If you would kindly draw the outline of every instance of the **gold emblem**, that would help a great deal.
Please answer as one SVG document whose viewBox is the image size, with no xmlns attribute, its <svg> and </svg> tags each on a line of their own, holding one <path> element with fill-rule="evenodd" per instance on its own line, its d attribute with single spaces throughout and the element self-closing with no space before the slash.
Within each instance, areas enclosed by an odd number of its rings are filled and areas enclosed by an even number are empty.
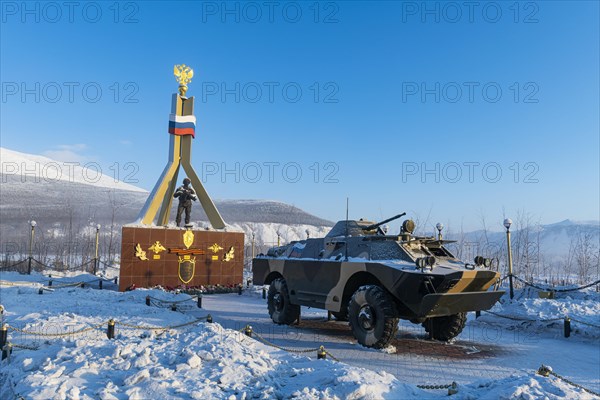
<svg viewBox="0 0 600 400">
<path fill-rule="evenodd" d="M 135 248 L 135 256 L 139 259 L 143 261 L 148 260 L 146 253 L 143 249 L 142 251 L 141 245 L 138 243 Z"/>
<path fill-rule="evenodd" d="M 224 261 L 228 262 L 229 261 L 233 259 L 234 259 L 234 248 L 232 245 L 229 250 L 225 253 L 224 257 Z"/>
<path fill-rule="evenodd" d="M 179 84 L 179 91 L 181 96 L 183 97 L 188 89 L 187 84 L 191 82 L 194 74 L 193 69 L 192 69 L 184 64 L 179 65 L 174 65 L 174 74 Z"/>
<path fill-rule="evenodd" d="M 186 230 L 186 231 L 183 235 L 183 242 L 187 249 L 193 244 L 194 240 L 194 235 L 192 231 L 190 230 Z"/>
<path fill-rule="evenodd" d="M 212 250 L 213 253 L 216 253 L 224 249 L 216 243 L 207 248 L 210 250 Z"/>
<path fill-rule="evenodd" d="M 163 251 L 166 251 L 166 248 L 158 241 L 157 241 L 151 246 L 147 249 L 155 253 L 156 254 L 158 254 Z"/>
<path fill-rule="evenodd" d="M 185 284 L 189 283 L 193 279 L 195 271 L 195 263 L 196 259 L 195 257 L 191 257 L 188 255 L 183 257 L 179 256 L 178 259 L 179 263 L 179 267 L 178 271 L 179 279 Z"/>
</svg>

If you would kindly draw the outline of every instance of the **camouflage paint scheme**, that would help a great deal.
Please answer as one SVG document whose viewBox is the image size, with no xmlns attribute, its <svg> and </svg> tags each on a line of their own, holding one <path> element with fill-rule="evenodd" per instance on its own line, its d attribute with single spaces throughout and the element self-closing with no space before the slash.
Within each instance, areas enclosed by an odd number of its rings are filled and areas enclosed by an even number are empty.
<svg viewBox="0 0 600 400">
<path fill-rule="evenodd" d="M 400 318 L 412 320 L 418 322 L 430 317 L 450 315 L 461 312 L 487 310 L 495 304 L 504 292 L 487 290 L 499 279 L 499 273 L 464 263 L 454 257 L 443 245 L 449 241 L 438 240 L 433 237 L 417 237 L 405 232 L 395 235 L 386 235 L 378 226 L 367 230 L 363 228 L 376 226 L 370 221 L 339 221 L 325 238 L 309 239 L 270 249 L 267 255 L 261 255 L 253 259 L 253 280 L 256 285 L 269 284 L 275 279 L 282 277 L 287 281 L 291 303 L 339 312 L 345 307 L 354 292 L 363 285 L 376 284 L 386 289 L 395 300 Z M 419 258 L 435 256 L 435 264 L 430 268 L 419 269 L 414 262 Z"/>
</svg>

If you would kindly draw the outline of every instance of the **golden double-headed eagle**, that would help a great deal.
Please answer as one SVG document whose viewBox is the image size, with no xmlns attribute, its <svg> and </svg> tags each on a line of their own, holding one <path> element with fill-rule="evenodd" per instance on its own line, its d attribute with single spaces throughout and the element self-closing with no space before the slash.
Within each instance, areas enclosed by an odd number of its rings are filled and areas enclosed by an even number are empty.
<svg viewBox="0 0 600 400">
<path fill-rule="evenodd" d="M 190 83 L 194 75 L 193 69 L 188 66 L 183 64 L 179 65 L 174 65 L 174 74 L 179 84 L 179 91 L 181 96 L 185 96 L 187 89 L 187 84 Z"/>
</svg>

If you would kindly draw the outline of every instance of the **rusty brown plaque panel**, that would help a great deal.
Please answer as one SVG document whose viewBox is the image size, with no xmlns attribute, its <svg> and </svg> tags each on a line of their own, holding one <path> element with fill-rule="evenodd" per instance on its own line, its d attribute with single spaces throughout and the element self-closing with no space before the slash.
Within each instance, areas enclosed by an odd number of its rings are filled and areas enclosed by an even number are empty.
<svg viewBox="0 0 600 400">
<path fill-rule="evenodd" d="M 152 287 L 157 285 L 175 287 L 185 286 L 190 287 L 205 285 L 234 285 L 242 283 L 243 276 L 244 234 L 239 232 L 232 232 L 197 230 L 189 230 L 193 237 L 191 241 L 189 232 L 184 240 L 186 230 L 157 227 L 122 227 L 122 236 L 120 279 L 119 288 L 122 292 L 133 284 L 137 287 Z"/>
</svg>

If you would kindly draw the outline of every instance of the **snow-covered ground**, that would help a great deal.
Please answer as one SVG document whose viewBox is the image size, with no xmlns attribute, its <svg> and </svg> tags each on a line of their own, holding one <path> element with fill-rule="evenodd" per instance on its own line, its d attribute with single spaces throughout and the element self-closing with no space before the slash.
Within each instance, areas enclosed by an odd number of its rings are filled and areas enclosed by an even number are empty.
<svg viewBox="0 0 600 400">
<path fill-rule="evenodd" d="M 0 398 L 57 399 L 203 399 L 296 398 L 315 399 L 342 398 L 391 399 L 447 397 L 447 390 L 421 390 L 415 383 L 439 384 L 458 381 L 458 393 L 451 398 L 591 399 L 596 397 L 553 377 L 542 377 L 534 373 L 542 360 L 573 381 L 597 391 L 600 385 L 600 354 L 597 330 L 575 331 L 570 339 L 561 338 L 560 325 L 534 325 L 535 336 L 517 342 L 514 335 L 521 322 L 497 319 L 485 314 L 477 320 L 471 319 L 464 333 L 452 344 L 427 341 L 419 329 L 408 330 L 403 322 L 398 341 L 384 352 L 365 349 L 357 345 L 342 322 L 325 322 L 323 312 L 303 309 L 303 323 L 297 328 L 291 327 L 278 335 L 269 320 L 259 288 L 242 294 L 204 296 L 202 310 L 191 300 L 178 303 L 179 311 L 144 305 L 147 294 L 158 299 L 178 301 L 188 299 L 188 295 L 167 293 L 157 290 L 138 290 L 122 293 L 114 291 L 115 285 L 105 281 L 103 290 L 97 290 L 97 278 L 87 274 L 53 281 L 54 290 L 38 294 L 47 277 L 0 272 L 0 303 L 4 308 L 3 321 L 16 329 L 50 334 L 65 333 L 62 337 L 32 335 L 9 329 L 9 342 L 37 348 L 33 350 L 15 347 L 11 356 L 0 363 Z M 590 292 L 550 301 L 530 299 L 496 306 L 494 311 L 522 316 L 561 317 L 565 310 L 591 323 L 598 323 L 598 293 Z M 311 349 L 321 344 L 343 362 L 316 359 L 316 352 L 296 354 L 276 349 L 240 333 L 238 329 L 249 322 L 264 337 L 278 345 L 302 349 Z M 115 319 L 116 339 L 107 340 L 106 331 L 108 319 Z M 501 332 L 493 343 L 485 342 L 480 332 Z M 418 354 L 418 347 L 436 349 L 447 354 Z M 88 282 L 87 287 L 59 287 L 62 282 Z M 487 375 L 477 373 L 480 363 L 491 365 Z M 214 317 L 214 324 L 197 320 L 208 313 Z M 489 348 L 500 350 L 483 358 L 477 356 Z M 145 327 L 182 326 L 166 330 L 149 330 Z M 404 344 L 417 347 L 412 352 L 398 346 Z M 81 334 L 76 331 L 97 326 Z M 327 330 L 318 328 L 329 323 Z M 465 375 L 460 369 L 471 369 Z"/>
</svg>

